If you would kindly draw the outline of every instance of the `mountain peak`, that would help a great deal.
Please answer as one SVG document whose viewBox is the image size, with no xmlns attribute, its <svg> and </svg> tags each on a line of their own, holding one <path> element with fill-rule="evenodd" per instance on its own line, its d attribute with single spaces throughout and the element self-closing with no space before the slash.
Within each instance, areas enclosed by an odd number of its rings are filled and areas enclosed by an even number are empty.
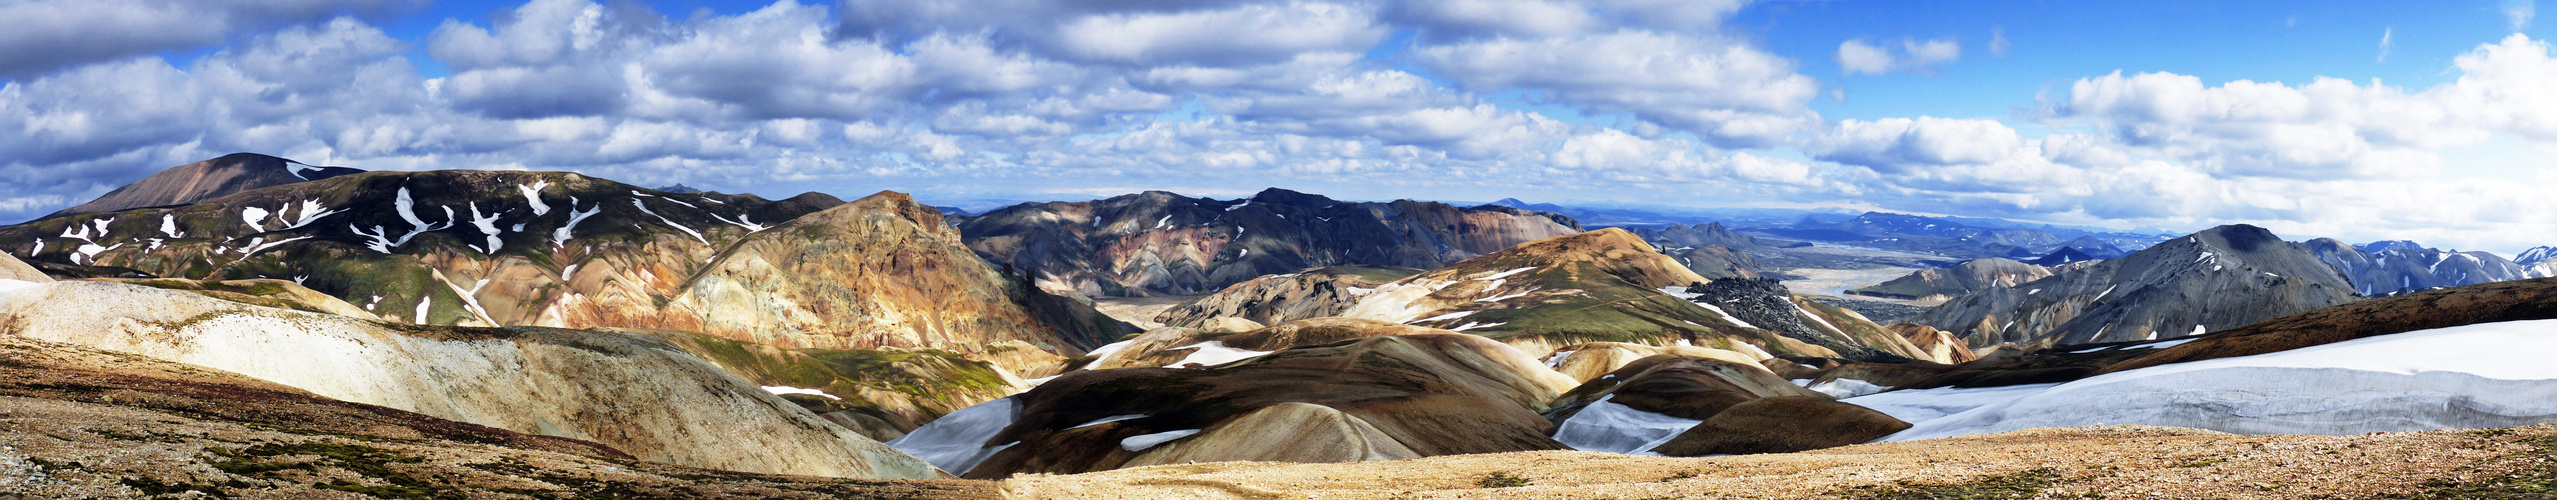
<svg viewBox="0 0 2557 500">
<path fill-rule="evenodd" d="M 182 205 L 254 189 L 364 172 L 353 168 L 313 166 L 281 157 L 242 152 L 170 168 L 116 189 L 89 202 L 47 215 L 47 219 L 66 215 L 117 211 L 137 208 Z"/>
<path fill-rule="evenodd" d="M 1304 193 L 1275 187 L 1270 187 L 1256 194 L 1249 199 L 1254 202 L 1281 205 L 1320 207 L 1332 205 L 1335 201 L 1325 196 Z"/>
</svg>

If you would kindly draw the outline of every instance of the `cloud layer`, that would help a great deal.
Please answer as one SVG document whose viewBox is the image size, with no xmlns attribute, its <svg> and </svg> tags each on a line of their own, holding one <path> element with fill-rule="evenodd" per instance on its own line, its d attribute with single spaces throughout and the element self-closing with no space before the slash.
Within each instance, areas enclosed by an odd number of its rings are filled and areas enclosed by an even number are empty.
<svg viewBox="0 0 2557 500">
<path fill-rule="evenodd" d="M 372 169 L 497 168 L 574 169 L 621 180 L 786 194 L 813 188 L 850 196 L 885 187 L 950 197 L 1092 192 L 1098 186 L 1233 192 L 1278 185 L 1358 197 L 1609 199 L 1687 205 L 1759 201 L 1852 202 L 1902 210 L 2125 225 L 2193 225 L 2242 220 L 2341 236 L 2382 233 L 2470 246 L 2557 243 L 2557 207 L 2511 182 L 2440 180 L 2441 151 L 2506 138 L 2557 150 L 2557 68 L 2547 43 L 2520 35 L 2480 45 L 2455 62 L 2456 81 L 2423 90 L 2342 81 L 2209 83 L 2177 73 L 2091 74 L 2045 94 L 2032 112 L 2039 138 L 1997 119 L 1930 117 L 1829 120 L 1810 107 L 1830 87 L 1723 25 L 1743 3 L 1651 0 L 1223 1 L 1182 4 L 971 0 L 814 5 L 783 1 L 745 13 L 674 18 L 635 4 L 533 0 L 485 22 L 447 21 L 420 40 L 395 40 L 365 16 L 413 6 L 392 0 L 185 4 L 49 0 L 11 4 L 0 11 L 104 26 L 82 50 L 50 51 L 74 35 L 39 30 L 0 35 L 0 40 L 0 217 L 26 218 L 80 202 L 157 169 L 241 150 Z M 1841 40 L 1835 61 L 1849 75 L 1946 72 L 1963 54 L 1955 38 Z M 181 65 L 154 54 L 192 47 L 220 47 Z M 422 72 L 410 57 L 427 57 L 450 74 Z M 2005 53 L 2003 32 L 1986 49 Z"/>
</svg>

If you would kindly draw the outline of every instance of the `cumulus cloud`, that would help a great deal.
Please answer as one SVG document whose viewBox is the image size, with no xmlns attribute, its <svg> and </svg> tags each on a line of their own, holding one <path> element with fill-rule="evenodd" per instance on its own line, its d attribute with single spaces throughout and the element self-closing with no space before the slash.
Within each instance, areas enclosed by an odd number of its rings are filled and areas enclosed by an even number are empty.
<svg viewBox="0 0 2557 500">
<path fill-rule="evenodd" d="M 424 4 L 423 0 L 222 0 L 167 2 L 140 0 L 32 0 L 0 4 L 0 19 L 10 19 L 10 28 L 0 31 L 0 78 L 25 79 L 70 67 L 159 52 L 212 46 L 239 34 L 344 15 L 398 12 Z"/>
<path fill-rule="evenodd" d="M 1961 51 L 1959 43 L 1950 37 L 1927 40 L 1903 39 L 1894 47 L 1875 44 L 1862 39 L 1853 39 L 1842 42 L 1836 53 L 1836 60 L 1846 74 L 1931 73 L 1937 70 L 1941 65 L 1959 60 Z M 1992 45 L 1992 52 L 2003 54 L 2003 34 L 1999 33 Z"/>
<path fill-rule="evenodd" d="M 1726 145 L 1761 145 L 1784 141 L 1817 120 L 1804 106 L 1821 88 L 1816 81 L 1794 72 L 1791 62 L 1757 49 L 1721 39 L 1636 30 L 1534 40 L 1500 39 L 1473 41 L 1422 48 L 1416 56 L 1433 70 L 1478 91 L 1511 88 L 1539 91 L 1554 101 L 1593 114 L 1625 114 L 1652 125 L 1690 132 Z"/>
<path fill-rule="evenodd" d="M 531 0 L 484 20 L 449 20 L 420 40 L 397 40 L 348 10 L 396 5 L 388 0 L 277 10 L 208 3 L 144 7 L 234 16 L 213 39 L 178 37 L 90 55 L 46 55 L 0 87 L 0 216 L 32 216 L 85 200 L 160 168 L 243 150 L 380 170 L 478 167 L 568 169 L 646 185 L 677 183 L 780 195 L 808 188 L 850 193 L 891 187 L 942 196 L 1085 192 L 1075 186 L 1139 186 L 1201 192 L 1251 191 L 1235 182 L 1277 184 L 1357 198 L 1510 194 L 1521 185 L 1606 196 L 1711 191 L 1720 200 L 1850 201 L 1889 209 L 2174 227 L 2247 220 L 2328 236 L 2401 229 L 2409 237 L 2482 229 L 2505 239 L 2556 238 L 2557 207 L 2519 181 L 2432 181 L 2445 162 L 2437 152 L 2507 137 L 2557 151 L 2557 62 L 2546 42 L 2515 34 L 2455 57 L 2452 81 L 2422 90 L 2325 78 L 2298 83 L 2218 81 L 2165 72 L 2088 75 L 2043 96 L 2032 135 L 1996 118 L 1919 116 L 1826 120 L 1807 105 L 1824 91 L 1843 96 L 1724 24 L 1744 1 L 1516 0 L 1105 2 L 970 0 L 812 4 L 783 0 L 741 14 L 670 17 L 633 1 Z M 1842 41 L 1836 61 L 1850 75 L 1928 73 L 1962 57 L 1954 38 Z M 175 43 L 220 47 L 181 65 L 149 54 Z M 419 50 L 451 74 L 429 79 L 408 61 Z M 1994 56 L 2010 49 L 2001 29 L 1983 47 Z"/>
<path fill-rule="evenodd" d="M 2504 0 L 2501 4 L 2500 13 L 2504 15 L 2511 30 L 2517 32 L 2527 29 L 2530 23 L 2535 16 L 2535 0 Z"/>
</svg>

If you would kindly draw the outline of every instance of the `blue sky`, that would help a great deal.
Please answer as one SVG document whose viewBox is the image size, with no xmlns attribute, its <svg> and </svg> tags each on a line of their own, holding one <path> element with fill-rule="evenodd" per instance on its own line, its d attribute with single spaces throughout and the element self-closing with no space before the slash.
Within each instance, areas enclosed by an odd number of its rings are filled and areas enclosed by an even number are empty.
<svg viewBox="0 0 2557 500">
<path fill-rule="evenodd" d="M 2535 192 L 2557 176 L 2557 65 L 2532 1 L 2376 2 L 1752 2 L 1744 0 L 1227 0 L 1183 3 L 984 0 L 827 2 L 295 0 L 167 3 L 132 0 L 40 0 L 0 6 L 0 14 L 37 28 L 0 37 L 0 216 L 27 218 L 80 202 L 161 168 L 241 150 L 369 169 L 516 168 L 574 170 L 645 185 L 680 184 L 782 196 L 813 189 L 850 197 L 892 188 L 929 200 L 1083 199 L 1150 189 L 1229 197 L 1275 186 L 1344 197 L 1708 206 L 1850 207 L 2107 226 L 2187 228 L 2254 222 L 2291 236 L 2406 240 L 2507 252 L 2557 242 L 2557 203 Z"/>
</svg>

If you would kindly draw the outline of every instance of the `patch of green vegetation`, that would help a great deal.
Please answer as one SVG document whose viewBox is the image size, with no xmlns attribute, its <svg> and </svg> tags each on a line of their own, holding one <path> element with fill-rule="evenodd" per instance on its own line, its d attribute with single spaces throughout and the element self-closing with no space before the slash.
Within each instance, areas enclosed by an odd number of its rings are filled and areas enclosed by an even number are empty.
<svg viewBox="0 0 2557 500">
<path fill-rule="evenodd" d="M 87 432 L 106 438 L 111 439 L 125 441 L 163 441 L 150 434 L 146 433 L 139 434 L 129 433 L 111 429 L 88 429 Z"/>
<path fill-rule="evenodd" d="M 2055 469 L 2038 468 L 2007 474 L 1977 477 L 1964 482 L 1944 483 L 1919 482 L 1902 480 L 1890 485 L 1872 485 L 1847 488 L 1832 492 L 1835 496 L 1863 500 L 1969 500 L 2024 499 L 2036 497 L 2045 489 L 2061 482 L 2061 476 Z"/>
<path fill-rule="evenodd" d="M 1663 478 L 1660 482 L 1669 482 L 1673 481 L 1693 478 L 1698 476 L 1699 472 L 1691 470 L 1686 471 L 1681 471 L 1675 474 Z"/>
<path fill-rule="evenodd" d="M 258 445 L 239 450 L 212 448 L 207 450 L 224 459 L 210 464 L 217 469 L 236 475 L 251 475 L 284 470 L 313 469 L 324 466 L 337 468 L 388 484 L 361 484 L 342 481 L 313 485 L 318 488 L 352 492 L 390 499 L 429 499 L 462 498 L 461 494 L 421 480 L 392 468 L 390 464 L 415 464 L 425 462 L 422 458 L 370 446 L 324 441 L 309 441 L 298 443 L 275 443 Z M 273 458 L 311 455 L 318 459 L 305 462 L 280 462 Z"/>
<path fill-rule="evenodd" d="M 1505 471 L 1495 471 L 1478 480 L 1476 484 L 1480 487 L 1487 488 L 1501 488 L 1526 486 L 1532 483 L 1530 479 Z"/>
<path fill-rule="evenodd" d="M 229 494 L 219 487 L 244 488 L 249 485 L 234 479 L 220 485 L 183 483 L 165 483 L 155 478 L 147 476 L 133 476 L 120 479 L 120 483 L 136 490 L 145 496 L 155 496 L 186 493 L 191 491 L 200 493 L 210 498 L 232 498 Z"/>
<path fill-rule="evenodd" d="M 2176 464 L 2175 467 L 2182 468 L 2196 468 L 2207 467 L 2223 463 L 2227 461 L 2225 458 L 2211 457 L 2209 458 L 2200 458 L 2189 460 Z"/>
</svg>

